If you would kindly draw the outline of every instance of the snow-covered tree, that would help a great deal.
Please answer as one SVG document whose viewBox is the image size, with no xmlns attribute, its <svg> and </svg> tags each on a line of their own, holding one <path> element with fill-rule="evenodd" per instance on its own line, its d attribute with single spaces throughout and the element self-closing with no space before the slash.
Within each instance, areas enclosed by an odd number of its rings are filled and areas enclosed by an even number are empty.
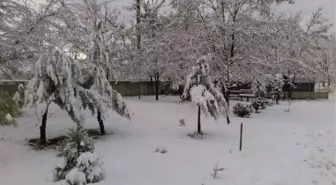
<svg viewBox="0 0 336 185">
<path fill-rule="evenodd" d="M 162 63 L 165 63 L 165 58 L 161 57 L 165 52 L 163 51 L 168 51 L 166 45 L 167 44 L 166 39 L 163 33 L 164 21 L 163 16 L 160 15 L 160 12 L 166 1 L 164 0 L 151 0 L 147 1 L 142 1 L 140 4 L 140 17 L 141 22 L 136 25 L 135 33 L 134 33 L 137 38 L 136 43 L 135 41 L 137 47 L 133 47 L 136 51 L 136 56 L 133 61 L 134 65 L 133 66 L 138 73 L 142 73 L 149 76 L 151 79 L 151 81 L 154 76 L 155 88 L 156 100 L 158 100 L 160 80 L 163 72 L 162 68 Z M 139 33 L 141 35 L 140 44 L 139 41 Z M 136 12 L 138 8 L 136 5 Z M 141 47 L 138 45 L 141 44 Z"/>
<path fill-rule="evenodd" d="M 70 185 L 84 185 L 88 183 L 95 183 L 100 181 L 104 179 L 104 173 L 101 160 L 94 151 L 93 141 L 89 137 L 83 130 L 83 128 L 79 125 L 77 125 L 77 129 L 73 129 L 70 134 L 67 140 L 63 144 L 60 151 L 59 156 L 62 157 L 61 163 L 57 165 L 54 171 L 54 177 L 56 181 L 65 180 Z"/>
<path fill-rule="evenodd" d="M 207 116 L 209 115 L 215 119 L 218 119 L 222 115 L 227 115 L 228 106 L 226 101 L 222 93 L 215 88 L 209 73 L 210 73 L 210 70 L 208 62 L 212 57 L 209 55 L 206 56 L 203 56 L 197 60 L 196 64 L 193 68 L 191 73 L 187 76 L 186 81 L 184 92 L 181 97 L 182 101 L 190 101 L 194 104 L 198 106 L 198 126 L 197 133 L 202 135 L 201 126 L 201 111 Z"/>
<path fill-rule="evenodd" d="M 68 42 L 67 48 L 70 53 L 76 56 L 82 55 L 88 61 L 104 69 L 107 80 L 113 79 L 118 80 L 123 69 L 124 53 L 124 42 L 122 24 L 117 22 L 118 18 L 118 12 L 112 10 L 107 6 L 110 1 L 104 0 L 81 0 L 81 1 L 74 3 L 67 2 L 63 3 L 62 11 L 66 14 L 60 18 L 67 28 L 64 32 L 65 37 Z M 102 115 L 102 113 L 98 108 L 97 113 L 97 119 L 100 124 L 101 134 L 104 135 L 105 133 Z"/>
<path fill-rule="evenodd" d="M 1 0 L 0 3 L 0 71 L 13 79 L 30 77 L 32 72 L 32 67 L 35 61 L 38 59 L 39 55 L 47 51 L 52 47 L 58 47 L 62 40 L 60 38 L 59 31 L 61 26 L 55 17 L 59 12 L 58 6 L 59 8 L 60 0 L 54 0 L 38 3 L 36 1 L 28 0 L 22 1 L 16 0 Z"/>
<path fill-rule="evenodd" d="M 129 118 L 129 114 L 120 94 L 113 90 L 106 78 L 105 72 L 102 67 L 86 61 L 79 61 L 68 56 L 57 50 L 53 50 L 52 52 L 41 56 L 39 60 L 36 63 L 34 76 L 28 83 L 25 92 L 25 106 L 36 107 L 36 113 L 39 119 L 42 119 L 42 123 L 40 129 L 40 139 L 41 143 L 46 143 L 46 127 L 48 110 L 50 103 L 54 103 L 67 112 L 71 118 L 76 123 L 84 123 L 84 118 L 81 110 L 88 108 L 93 112 L 91 113 L 100 112 L 103 120 L 108 109 L 112 109 L 121 115 Z M 100 121 L 99 123 L 102 129 L 104 129 Z"/>
</svg>

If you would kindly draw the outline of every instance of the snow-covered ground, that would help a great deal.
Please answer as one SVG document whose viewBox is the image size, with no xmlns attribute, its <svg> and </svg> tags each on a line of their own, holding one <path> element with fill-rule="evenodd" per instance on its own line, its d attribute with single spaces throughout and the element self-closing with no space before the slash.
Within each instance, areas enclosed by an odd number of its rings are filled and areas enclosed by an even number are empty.
<svg viewBox="0 0 336 185">
<path fill-rule="evenodd" d="M 127 102 L 132 113 L 132 120 L 129 121 L 112 113 L 106 122 L 106 128 L 109 135 L 95 142 L 96 151 L 100 156 L 104 163 L 106 179 L 96 185 L 222 185 L 335 185 L 336 170 L 335 161 L 335 101 L 292 101 L 291 112 L 284 112 L 288 105 L 283 102 L 279 105 L 263 110 L 261 114 L 253 114 L 251 118 L 239 118 L 231 116 L 232 124 L 227 125 L 225 119 L 215 120 L 202 118 L 202 129 L 206 135 L 206 139 L 196 140 L 186 136 L 196 130 L 197 109 L 187 104 L 181 105 L 176 104 L 177 97 L 162 97 L 159 102 L 153 101 L 154 97 L 143 97 L 143 99 L 127 98 Z M 27 110 L 25 116 L 18 120 L 18 127 L 0 128 L 0 184 L 9 185 L 42 185 L 55 184 L 52 180 L 52 172 L 57 162 L 56 151 L 35 151 L 26 146 L 26 138 L 35 138 L 39 136 L 38 123 L 33 110 Z M 48 138 L 66 134 L 69 128 L 73 125 L 64 112 L 52 106 L 47 127 Z M 244 133 L 243 152 L 238 151 L 240 123 L 244 123 Z M 95 118 L 88 115 L 86 128 L 99 128 Z M 219 172 L 219 179 L 213 179 L 211 175 L 217 162 L 219 168 L 225 168 L 224 172 Z M 164 154 L 154 152 L 159 147 L 165 148 L 168 152 Z M 179 119 L 186 119 L 186 127 L 179 127 Z"/>
</svg>

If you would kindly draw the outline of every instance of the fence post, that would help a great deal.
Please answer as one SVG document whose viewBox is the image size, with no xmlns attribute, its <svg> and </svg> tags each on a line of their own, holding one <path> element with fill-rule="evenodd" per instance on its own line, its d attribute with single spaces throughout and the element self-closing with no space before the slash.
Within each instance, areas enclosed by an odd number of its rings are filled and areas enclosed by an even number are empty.
<svg viewBox="0 0 336 185">
<path fill-rule="evenodd" d="M 240 140 L 239 147 L 240 151 L 242 151 L 243 137 L 243 123 L 241 123 L 240 130 Z"/>
</svg>

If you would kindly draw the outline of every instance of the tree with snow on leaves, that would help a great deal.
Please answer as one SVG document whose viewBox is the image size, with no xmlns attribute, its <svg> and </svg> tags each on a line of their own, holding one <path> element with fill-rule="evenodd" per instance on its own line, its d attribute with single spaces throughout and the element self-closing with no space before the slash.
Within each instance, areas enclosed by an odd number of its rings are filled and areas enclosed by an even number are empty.
<svg viewBox="0 0 336 185">
<path fill-rule="evenodd" d="M 226 115 L 228 110 L 228 106 L 223 95 L 220 91 L 215 88 L 211 78 L 209 74 L 210 70 L 208 62 L 211 58 L 210 54 L 199 58 L 192 70 L 192 71 L 187 77 L 183 95 L 181 97 L 182 101 L 192 101 L 192 103 L 198 106 L 198 127 L 197 134 L 202 134 L 201 127 L 201 112 L 203 112 L 206 116 L 210 115 L 212 117 L 217 120 L 221 115 Z"/>
<path fill-rule="evenodd" d="M 42 145 L 46 143 L 46 127 L 49 104 L 54 103 L 67 112 L 71 118 L 76 123 L 82 123 L 84 120 L 82 109 L 89 109 L 93 113 L 100 112 L 101 121 L 105 118 L 105 115 L 109 109 L 113 109 L 119 114 L 125 117 L 129 118 L 129 114 L 125 102 L 123 102 L 121 95 L 113 89 L 106 78 L 104 70 L 101 66 L 85 61 L 78 61 L 63 53 L 57 50 L 53 50 L 52 52 L 42 55 L 36 64 L 34 77 L 27 84 L 25 92 L 25 106 L 31 107 L 35 107 L 37 116 L 43 121 L 40 128 L 40 141 Z M 101 129 L 103 125 L 99 122 Z"/>
</svg>

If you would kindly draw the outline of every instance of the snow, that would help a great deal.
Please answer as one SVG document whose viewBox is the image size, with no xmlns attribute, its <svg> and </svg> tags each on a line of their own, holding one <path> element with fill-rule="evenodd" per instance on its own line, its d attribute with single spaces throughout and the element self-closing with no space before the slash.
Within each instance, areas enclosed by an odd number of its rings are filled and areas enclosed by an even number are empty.
<svg viewBox="0 0 336 185">
<path fill-rule="evenodd" d="M 104 171 L 102 166 L 103 164 L 95 153 L 87 152 L 85 152 L 80 155 L 77 160 L 77 167 L 87 175 L 87 180 L 88 178 L 89 182 L 93 182 L 97 180 L 95 179 L 99 179 L 100 180 L 104 178 Z"/>
<path fill-rule="evenodd" d="M 16 123 L 15 119 L 10 115 L 12 114 L 7 113 L 5 117 L 4 118 L 4 123 L 3 121 L 2 125 L 0 121 L 0 126 L 2 126 L 6 125 L 7 126 L 12 125 L 16 125 Z"/>
<path fill-rule="evenodd" d="M 82 171 L 75 167 L 75 168 L 72 169 L 66 176 L 66 180 L 73 185 L 85 185 L 86 183 L 86 179 L 85 175 Z"/>
<path fill-rule="evenodd" d="M 5 121 L 10 123 L 13 122 L 13 117 L 8 113 L 7 115 L 6 113 L 5 120 Z"/>
<path fill-rule="evenodd" d="M 250 118 L 239 118 L 231 115 L 231 124 L 227 125 L 225 119 L 215 120 L 202 117 L 202 126 L 206 139 L 196 140 L 186 136 L 197 129 L 197 107 L 186 104 L 177 104 L 178 97 L 161 97 L 159 102 L 154 101 L 154 97 L 142 97 L 141 101 L 136 98 L 126 98 L 126 103 L 131 109 L 132 121 L 121 117 L 112 111 L 106 116 L 105 127 L 108 135 L 95 142 L 95 151 L 104 163 L 105 180 L 95 184 L 100 185 L 116 184 L 121 185 L 202 185 L 323 185 L 335 185 L 335 101 L 291 101 L 291 112 L 283 112 L 288 106 L 287 102 L 282 102 L 278 105 L 262 110 L 260 114 L 252 114 Z M 23 117 L 17 119 L 18 127 L 8 127 L 0 128 L 0 174 L 1 184 L 12 185 L 26 184 L 39 185 L 59 185 L 63 182 L 53 182 L 52 172 L 57 162 L 56 151 L 51 150 L 43 151 L 34 151 L 26 145 L 26 138 L 37 138 L 39 133 L 39 125 L 33 109 L 27 109 Z M 75 125 L 66 114 L 55 106 L 51 104 L 47 127 L 47 138 L 68 134 L 68 129 Z M 85 128 L 99 128 L 95 117 L 87 113 Z M 241 153 L 238 148 L 240 123 L 244 123 L 243 148 Z M 218 170 L 217 179 L 212 178 L 214 168 L 225 168 L 224 172 Z M 158 147 L 167 149 L 167 153 L 154 152 Z M 179 119 L 185 119 L 185 126 L 179 127 Z M 234 106 L 235 101 L 229 103 Z"/>
</svg>

